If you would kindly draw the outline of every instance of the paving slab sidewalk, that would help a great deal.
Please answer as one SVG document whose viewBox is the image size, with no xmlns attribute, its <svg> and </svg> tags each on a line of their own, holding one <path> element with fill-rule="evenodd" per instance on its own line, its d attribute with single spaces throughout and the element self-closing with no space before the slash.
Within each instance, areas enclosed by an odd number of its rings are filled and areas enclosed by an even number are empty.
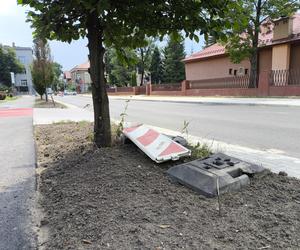
<svg viewBox="0 0 300 250">
<path fill-rule="evenodd" d="M 137 95 L 135 96 L 109 96 L 110 99 L 126 100 L 129 99 L 139 101 L 155 101 L 166 102 L 189 103 L 203 104 L 226 105 L 256 105 L 277 106 L 287 106 L 300 107 L 300 98 L 248 98 L 226 97 L 191 97 L 181 96 L 183 97 L 177 96 L 155 96 Z M 91 97 L 91 95 L 83 95 L 81 96 Z"/>
<path fill-rule="evenodd" d="M 33 135 L 32 114 L 33 97 L 28 96 L 24 97 L 19 97 L 17 100 L 0 103 L 0 169 L 1 173 L 0 178 L 0 249 L 6 250 L 23 249 L 36 249 L 35 212 L 36 199 L 35 186 L 36 181 L 35 174 L 35 169 L 36 159 Z"/>
</svg>

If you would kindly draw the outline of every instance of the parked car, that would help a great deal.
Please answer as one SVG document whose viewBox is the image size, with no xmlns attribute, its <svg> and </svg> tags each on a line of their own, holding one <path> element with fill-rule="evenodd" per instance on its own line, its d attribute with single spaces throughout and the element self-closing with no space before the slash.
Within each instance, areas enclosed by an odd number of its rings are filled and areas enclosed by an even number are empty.
<svg viewBox="0 0 300 250">
<path fill-rule="evenodd" d="M 64 95 L 77 95 L 77 93 L 78 92 L 74 91 L 65 90 L 64 93 Z"/>
<path fill-rule="evenodd" d="M 47 88 L 46 90 L 48 95 L 52 95 L 53 94 L 53 90 L 51 88 Z"/>
</svg>

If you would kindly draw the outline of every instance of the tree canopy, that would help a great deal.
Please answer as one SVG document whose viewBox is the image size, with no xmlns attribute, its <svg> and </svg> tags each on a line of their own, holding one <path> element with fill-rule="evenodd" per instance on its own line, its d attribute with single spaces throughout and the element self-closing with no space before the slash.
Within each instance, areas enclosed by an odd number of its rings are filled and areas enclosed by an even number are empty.
<svg viewBox="0 0 300 250">
<path fill-rule="evenodd" d="M 11 86 L 11 76 L 10 72 L 17 73 L 21 73 L 24 69 L 23 65 L 17 60 L 16 55 L 14 49 L 9 47 L 5 47 L 0 44 L 0 84 L 2 84 L 6 86 Z"/>
<path fill-rule="evenodd" d="M 35 39 L 34 42 L 34 57 L 35 57 L 31 67 L 31 71 L 33 83 L 35 90 L 37 91 L 41 98 L 45 93 L 46 95 L 46 100 L 47 102 L 47 97 L 46 88 L 50 86 L 53 82 L 55 76 L 51 59 L 50 47 L 46 41 L 42 39 Z"/>
<path fill-rule="evenodd" d="M 145 46 L 145 37 L 162 37 L 167 34 L 176 34 L 180 31 L 184 30 L 185 34 L 191 38 L 198 40 L 198 36 L 195 35 L 195 31 L 201 30 L 201 34 L 206 34 L 213 30 L 218 33 L 222 28 L 222 21 L 215 16 L 224 16 L 224 12 L 228 6 L 228 2 L 221 0 L 200 1 L 190 0 L 153 0 L 149 1 L 131 0 L 124 0 L 120 1 L 112 0 L 80 0 L 58 1 L 49 0 L 45 1 L 37 0 L 18 0 L 19 4 L 28 5 L 33 9 L 28 12 L 28 17 L 35 30 L 35 35 L 49 39 L 55 39 L 70 42 L 75 39 L 86 36 L 88 40 L 88 44 L 90 64 L 90 70 L 94 112 L 94 133 L 95 143 L 99 146 L 108 146 L 111 142 L 111 135 L 109 109 L 104 72 L 104 65 L 103 58 L 105 51 L 104 45 L 119 48 L 128 47 L 135 48 Z"/>
<path fill-rule="evenodd" d="M 105 58 L 107 78 L 107 83 L 111 85 L 120 86 L 131 86 L 136 85 L 136 79 L 133 83 L 133 77 L 136 78 L 136 68 L 135 68 L 137 60 L 137 57 L 133 49 L 128 49 L 130 48 L 123 49 L 122 57 L 118 56 L 117 52 L 115 48 L 108 48 L 106 49 Z"/>
<path fill-rule="evenodd" d="M 146 45 L 138 48 L 136 50 L 138 61 L 137 67 L 138 71 L 138 72 L 141 76 L 140 82 L 139 85 L 143 85 L 144 81 L 145 72 L 148 71 L 149 71 L 151 62 L 151 56 L 155 46 L 155 40 L 153 39 L 147 38 L 146 41 Z"/>
<path fill-rule="evenodd" d="M 185 78 L 185 67 L 183 62 L 182 61 L 185 57 L 184 45 L 184 41 L 182 37 L 179 41 L 169 38 L 168 41 L 167 45 L 164 49 L 163 51 L 164 55 L 163 64 L 164 69 L 163 82 L 168 83 L 177 83 L 183 81 Z"/>
<path fill-rule="evenodd" d="M 150 68 L 151 78 L 151 82 L 155 84 L 158 84 L 162 82 L 163 70 L 163 68 L 161 56 L 159 48 L 156 46 L 152 54 Z"/>
</svg>

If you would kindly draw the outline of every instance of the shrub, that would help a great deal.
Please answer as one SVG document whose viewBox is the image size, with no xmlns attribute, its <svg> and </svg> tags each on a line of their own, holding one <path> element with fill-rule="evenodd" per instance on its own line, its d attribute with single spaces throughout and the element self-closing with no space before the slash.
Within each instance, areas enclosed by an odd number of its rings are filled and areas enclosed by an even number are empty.
<svg viewBox="0 0 300 250">
<path fill-rule="evenodd" d="M 0 92 L 0 100 L 5 100 L 6 98 L 6 93 L 4 92 Z"/>
</svg>

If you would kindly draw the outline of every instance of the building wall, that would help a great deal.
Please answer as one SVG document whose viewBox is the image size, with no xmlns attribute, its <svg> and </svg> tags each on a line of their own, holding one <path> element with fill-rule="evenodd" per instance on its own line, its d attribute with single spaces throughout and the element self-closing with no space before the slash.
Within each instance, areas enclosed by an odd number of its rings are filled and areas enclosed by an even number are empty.
<svg viewBox="0 0 300 250">
<path fill-rule="evenodd" d="M 234 70 L 238 71 L 240 67 L 247 69 L 249 73 L 250 71 L 250 64 L 249 60 L 245 60 L 240 63 L 241 64 L 236 64 L 232 63 L 228 57 L 224 56 L 225 57 L 220 57 L 194 62 L 190 62 L 185 64 L 186 78 L 186 80 L 196 80 L 209 79 L 229 77 L 234 75 Z M 232 69 L 232 75 L 229 74 L 229 69 Z"/>
<path fill-rule="evenodd" d="M 259 72 L 266 71 L 270 71 L 272 68 L 272 48 L 270 48 L 266 49 L 260 50 L 259 55 Z"/>
<path fill-rule="evenodd" d="M 273 40 L 276 40 L 286 38 L 291 34 L 292 34 L 293 28 L 293 23 L 292 19 L 286 19 L 288 18 L 281 20 L 275 23 L 273 32 Z"/>
<path fill-rule="evenodd" d="M 15 85 L 18 86 L 26 86 L 27 83 L 29 93 L 32 94 L 35 92 L 33 86 L 31 73 L 30 66 L 32 64 L 33 60 L 33 53 L 31 48 L 14 47 L 16 54 L 17 59 L 23 64 L 25 69 L 24 72 L 25 73 L 15 75 Z"/>
<path fill-rule="evenodd" d="M 292 44 L 291 46 L 291 50 L 290 65 L 290 69 L 295 70 L 300 70 L 300 43 L 296 44 Z"/>
<path fill-rule="evenodd" d="M 72 70 L 71 73 L 71 80 L 74 85 L 75 83 L 75 86 L 79 86 L 81 92 L 87 92 L 89 87 L 91 83 L 91 80 L 90 75 L 87 70 Z"/>
<path fill-rule="evenodd" d="M 282 45 L 277 45 L 273 46 L 272 51 L 272 70 L 285 70 L 289 69 L 290 59 L 290 44 L 280 44 Z"/>
</svg>

